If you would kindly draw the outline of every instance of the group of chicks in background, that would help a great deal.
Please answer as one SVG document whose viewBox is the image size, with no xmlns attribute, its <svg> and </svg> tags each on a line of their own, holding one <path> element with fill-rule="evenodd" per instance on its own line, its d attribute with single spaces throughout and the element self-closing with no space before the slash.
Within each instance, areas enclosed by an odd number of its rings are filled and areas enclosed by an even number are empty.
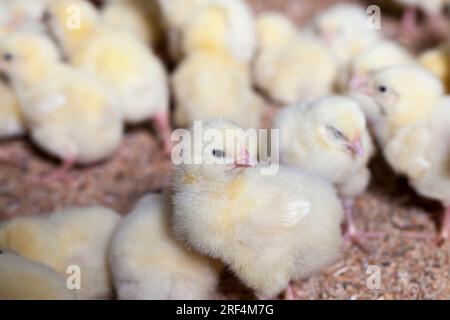
<svg viewBox="0 0 450 320">
<path fill-rule="evenodd" d="M 8 83 L 0 83 L 0 133 L 3 138 L 27 133 L 41 149 L 63 161 L 61 174 L 75 164 L 88 164 L 109 158 L 120 144 L 125 125 L 152 121 L 167 153 L 171 150 L 170 127 L 190 127 L 195 120 L 203 120 L 203 128 L 220 130 L 228 140 L 229 129 L 239 134 L 241 128 L 259 128 L 265 107 L 264 98 L 283 107 L 273 120 L 271 127 L 279 130 L 280 171 L 274 176 L 261 175 L 258 160 L 245 143 L 225 150 L 222 144 L 202 149 L 203 159 L 221 159 L 226 164 L 184 164 L 176 166 L 170 190 L 161 195 L 146 195 L 125 218 L 104 207 L 64 209 L 44 216 L 15 218 L 0 224 L 0 298 L 111 298 L 115 295 L 120 299 L 206 299 L 219 297 L 217 287 L 223 267 L 230 270 L 261 299 L 274 298 L 284 290 L 287 298 L 297 297 L 290 283 L 323 269 L 338 258 L 342 241 L 341 222 L 346 219 L 346 239 L 357 241 L 367 238 L 384 236 L 379 232 L 358 231 L 353 221 L 353 200 L 365 191 L 370 181 L 369 161 L 378 148 L 394 171 L 406 177 L 418 193 L 450 207 L 450 98 L 445 96 L 450 84 L 450 47 L 448 43 L 415 56 L 400 44 L 388 39 L 379 30 L 367 28 L 367 12 L 357 5 L 339 4 L 319 13 L 301 30 L 282 13 L 264 12 L 255 17 L 244 0 L 109 0 L 99 9 L 83 0 L 0 1 L 0 70 L 6 74 Z M 66 286 L 67 266 L 81 266 L 81 290 L 68 290 Z M 171 74 L 153 50 L 164 39 L 174 69 Z M 438 241 L 447 240 L 450 229 L 450 209 L 446 209 Z M 72 26 L 77 11 L 82 19 L 79 26 Z M 201 138 L 192 143 L 199 146 L 206 144 Z M 173 113 L 169 107 L 170 94 L 174 103 Z"/>
</svg>

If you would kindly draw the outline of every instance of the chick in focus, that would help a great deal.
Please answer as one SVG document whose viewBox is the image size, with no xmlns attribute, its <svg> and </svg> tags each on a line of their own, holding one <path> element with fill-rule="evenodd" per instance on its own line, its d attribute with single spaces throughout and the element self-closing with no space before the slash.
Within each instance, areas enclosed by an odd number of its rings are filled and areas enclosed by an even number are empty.
<svg viewBox="0 0 450 320">
<path fill-rule="evenodd" d="M 47 217 L 39 216 L 19 217 L 0 223 L 0 250 L 6 249 L 16 252 L 25 258 L 35 262 L 40 263 L 53 269 L 65 276 L 69 266 L 78 266 L 81 271 L 81 289 L 77 291 L 77 296 L 83 299 L 104 299 L 112 296 L 112 285 L 107 255 L 107 250 L 113 233 L 120 220 L 120 216 L 115 212 L 109 209 L 101 207 L 89 207 L 85 208 L 69 208 L 54 212 Z"/>
<path fill-rule="evenodd" d="M 304 170 L 314 172 L 321 175 L 335 186 L 343 200 L 347 223 L 347 236 L 355 240 L 359 238 L 379 236 L 379 233 L 363 232 L 356 231 L 352 213 L 354 199 L 365 191 L 370 179 L 370 173 L 367 167 L 374 150 L 366 125 L 365 118 L 357 103 L 349 98 L 337 96 L 328 96 L 313 101 L 291 106 L 282 110 L 274 120 L 273 128 L 280 129 L 280 143 L 279 147 L 281 163 L 296 166 Z"/>
<path fill-rule="evenodd" d="M 295 296 L 289 285 L 290 281 L 305 277 L 326 267 L 338 257 L 341 240 L 340 224 L 342 219 L 342 207 L 334 189 L 331 185 L 317 177 L 294 168 L 281 166 L 275 175 L 261 175 L 261 167 L 251 158 L 245 132 L 234 123 L 220 119 L 203 122 L 203 139 L 196 139 L 192 132 L 193 141 L 182 146 L 184 154 L 193 151 L 193 156 L 200 160 L 199 164 L 183 163 L 177 166 L 173 179 L 174 229 L 179 238 L 186 241 L 201 253 L 222 260 L 259 298 L 270 298 L 275 296 L 288 286 L 287 297 Z"/>
<path fill-rule="evenodd" d="M 147 195 L 139 201 L 135 208 L 121 223 L 114 236 L 110 251 L 110 257 L 112 272 L 117 294 L 119 299 L 155 299 L 159 300 L 172 299 L 212 299 L 216 293 L 221 269 L 220 264 L 191 250 L 182 243 L 176 240 L 171 231 L 169 195 Z"/>
<path fill-rule="evenodd" d="M 254 68 L 253 72 L 256 85 L 268 94 L 271 99 L 283 104 L 291 104 L 306 99 L 328 94 L 333 91 L 337 75 L 337 63 L 324 45 L 315 38 L 307 35 L 300 35 L 295 25 L 284 15 L 277 13 L 266 13 L 260 15 L 257 19 L 258 48 L 254 63 Z"/>
<path fill-rule="evenodd" d="M 375 73 L 364 91 L 371 96 L 383 111 L 383 117 L 384 130 L 381 135 L 381 144 L 383 148 L 383 153 L 390 166 L 398 173 L 405 176 L 418 193 L 426 197 L 440 201 L 446 207 L 438 241 L 448 240 L 450 229 L 450 178 L 448 171 L 448 165 L 450 157 L 450 99 L 443 96 L 444 90 L 442 84 L 434 75 L 418 67 L 405 66 L 387 68 Z"/>
<path fill-rule="evenodd" d="M 66 287 L 66 280 L 61 274 L 49 267 L 39 263 L 29 260 L 11 252 L 4 252 L 0 251 L 0 300 L 72 300 L 76 299 L 75 293 Z"/>
<path fill-rule="evenodd" d="M 0 70 L 5 72 L 11 80 L 14 91 L 18 98 L 22 113 L 29 128 L 31 138 L 38 146 L 51 155 L 63 160 L 63 165 L 52 177 L 59 177 L 64 176 L 68 169 L 76 163 L 83 164 L 88 164 L 106 159 L 113 154 L 121 141 L 123 130 L 122 116 L 116 102 L 115 96 L 98 80 L 61 62 L 56 48 L 52 42 L 43 35 L 23 32 L 13 34 L 0 45 Z"/>
</svg>

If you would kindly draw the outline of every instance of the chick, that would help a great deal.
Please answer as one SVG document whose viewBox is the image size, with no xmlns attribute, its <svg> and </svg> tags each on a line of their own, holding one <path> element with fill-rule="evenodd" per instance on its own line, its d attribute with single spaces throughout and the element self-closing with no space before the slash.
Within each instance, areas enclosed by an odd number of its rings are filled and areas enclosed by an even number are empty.
<svg viewBox="0 0 450 320">
<path fill-rule="evenodd" d="M 316 39 L 305 35 L 300 36 L 294 24 L 281 14 L 275 13 L 264 13 L 257 18 L 258 49 L 254 64 L 253 73 L 256 85 L 268 94 L 271 99 L 282 104 L 292 104 L 302 100 L 332 93 L 337 75 L 337 64 L 333 56 L 329 54 L 325 46 Z"/>
<path fill-rule="evenodd" d="M 112 296 L 112 285 L 107 257 L 107 249 L 113 233 L 120 220 L 119 215 L 110 209 L 99 207 L 89 207 L 85 208 L 69 208 L 54 212 L 47 217 L 39 216 L 21 217 L 9 220 L 0 224 L 0 249 L 9 249 L 28 259 L 45 265 L 54 269 L 63 275 L 67 275 L 70 266 L 79 266 L 81 273 L 81 287 L 77 293 L 79 297 L 85 299 L 108 298 Z"/>
<path fill-rule="evenodd" d="M 327 266 L 338 257 L 341 240 L 340 224 L 342 217 L 342 208 L 333 186 L 317 177 L 294 168 L 281 166 L 276 174 L 272 176 L 261 174 L 261 167 L 252 159 L 245 143 L 245 134 L 239 126 L 226 120 L 210 120 L 203 122 L 203 137 L 191 132 L 192 143 L 188 143 L 189 139 L 183 139 L 182 149 L 184 154 L 194 150 L 195 164 L 186 162 L 178 165 L 173 179 L 174 229 L 178 237 L 186 241 L 201 253 L 222 260 L 259 298 L 270 298 L 281 292 L 291 281 L 305 277 Z"/>
<path fill-rule="evenodd" d="M 0 139 L 4 138 L 8 138 L 18 136 L 25 134 L 26 130 L 24 120 L 21 113 L 19 103 L 17 97 L 9 86 L 0 80 Z"/>
<path fill-rule="evenodd" d="M 12 35 L 0 45 L 0 70 L 5 71 L 10 78 L 15 92 L 19 100 L 22 113 L 29 128 L 32 140 L 40 147 L 51 155 L 63 160 L 63 166 L 54 175 L 61 176 L 75 163 L 88 164 L 106 159 L 113 154 L 120 143 L 123 131 L 123 121 L 114 95 L 98 80 L 61 62 L 56 48 L 52 42 L 44 36 L 39 34 L 21 32 Z"/>
<path fill-rule="evenodd" d="M 10 32 L 18 30 L 25 31 L 23 30 L 45 33 L 45 28 L 41 21 L 44 15 L 45 9 L 46 4 L 57 0 L 18 0 L 16 1 L 6 1 L 0 2 L 0 5 L 6 9 L 8 13 L 8 28 Z"/>
<path fill-rule="evenodd" d="M 109 1 L 102 10 L 102 20 L 109 26 L 119 31 L 128 31 L 143 42 L 152 44 L 154 46 L 158 45 L 162 37 L 162 30 L 160 18 L 160 13 L 155 1 L 135 0 L 115 0 L 113 1 Z"/>
<path fill-rule="evenodd" d="M 335 56 L 340 66 L 344 66 L 358 53 L 380 40 L 381 36 L 378 30 L 368 28 L 367 23 L 367 15 L 363 8 L 352 4 L 337 4 L 324 11 L 315 17 L 308 27 L 327 47 Z"/>
<path fill-rule="evenodd" d="M 32 261 L 10 252 L 4 252 L 0 251 L 0 300 L 72 300 L 76 299 L 75 293 L 67 288 L 66 284 L 66 280 L 61 274 L 49 267 Z"/>
<path fill-rule="evenodd" d="M 153 118 L 164 143 L 166 153 L 170 152 L 171 145 L 170 136 L 171 132 L 169 120 L 169 100 L 168 79 L 165 68 L 157 56 L 144 44 L 128 33 L 110 31 L 100 31 L 86 39 L 82 48 L 68 54 L 72 64 L 94 76 L 104 83 L 114 92 L 118 99 L 118 105 L 125 121 L 131 124 L 141 123 Z M 52 27 L 59 43 L 71 43 L 71 37 L 65 38 L 67 33 L 61 31 L 67 28 L 65 19 L 54 19 Z M 84 10 L 90 12 L 89 16 L 93 17 L 97 15 L 95 8 L 86 6 Z M 56 16 L 57 12 L 51 6 L 49 13 Z M 102 29 L 103 25 L 99 23 L 98 29 Z"/>
<path fill-rule="evenodd" d="M 110 258 L 113 276 L 117 294 L 119 299 L 211 299 L 216 292 L 221 269 L 220 264 L 189 249 L 175 239 L 171 232 L 169 196 L 164 195 L 148 195 L 141 199 L 133 210 L 121 223 L 113 239 L 110 252 Z"/>
<path fill-rule="evenodd" d="M 438 77 L 444 84 L 446 86 L 447 92 L 450 92 L 450 45 L 444 45 L 439 47 L 427 50 L 419 55 L 418 59 L 419 63 Z"/>
<path fill-rule="evenodd" d="M 248 68 L 244 65 L 237 62 L 228 55 L 210 52 L 200 52 L 190 55 L 178 66 L 172 77 L 172 84 L 175 103 L 174 122 L 179 127 L 189 127 L 196 120 L 203 120 L 214 117 L 224 117 L 235 121 L 245 128 L 255 128 L 259 127 L 264 104 L 261 98 L 253 91 Z"/>
<path fill-rule="evenodd" d="M 197 6 L 184 25 L 182 32 L 182 46 L 184 55 L 188 55 L 203 50 L 218 50 L 229 53 L 236 60 L 243 63 L 249 63 L 253 57 L 254 49 L 255 51 L 256 36 L 253 16 L 247 4 L 241 0 L 209 0 Z"/>
<path fill-rule="evenodd" d="M 440 81 L 433 75 L 419 67 L 406 66 L 388 68 L 375 73 L 364 91 L 373 98 L 383 111 L 384 128 L 382 139 L 383 154 L 390 165 L 397 173 L 405 175 L 416 191 L 422 195 L 439 201 L 446 207 L 439 242 L 449 237 L 450 227 L 450 178 L 448 174 L 448 166 L 450 154 L 450 146 L 448 142 L 450 137 L 450 98 L 443 96 L 443 87 Z"/>
<path fill-rule="evenodd" d="M 347 236 L 352 239 L 357 240 L 358 238 L 378 236 L 378 233 L 358 232 L 353 221 L 352 211 L 354 198 L 365 191 L 370 179 L 370 173 L 367 167 L 374 150 L 366 125 L 365 118 L 357 103 L 349 98 L 338 96 L 329 96 L 283 109 L 274 119 L 273 128 L 280 130 L 280 141 L 279 146 L 281 163 L 300 167 L 304 170 L 311 171 L 319 174 L 335 186 L 343 200 L 347 222 Z"/>
</svg>

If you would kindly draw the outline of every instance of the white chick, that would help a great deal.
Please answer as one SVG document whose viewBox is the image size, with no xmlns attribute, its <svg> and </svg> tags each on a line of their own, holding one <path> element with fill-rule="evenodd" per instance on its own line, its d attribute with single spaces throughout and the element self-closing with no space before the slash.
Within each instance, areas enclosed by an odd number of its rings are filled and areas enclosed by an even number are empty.
<svg viewBox="0 0 450 320">
<path fill-rule="evenodd" d="M 197 6 L 185 23 L 182 30 L 182 46 L 184 55 L 188 55 L 203 50 L 221 50 L 228 53 L 236 60 L 243 63 L 250 63 L 254 53 L 256 41 L 256 35 L 253 16 L 251 11 L 247 4 L 242 0 L 209 0 Z"/>
<path fill-rule="evenodd" d="M 321 175 L 335 186 L 343 200 L 347 222 L 347 237 L 354 240 L 365 237 L 374 237 L 380 234 L 371 232 L 358 232 L 353 221 L 352 211 L 354 198 L 363 193 L 366 189 L 370 179 L 370 173 L 367 167 L 374 150 L 372 142 L 367 129 L 364 115 L 356 102 L 349 98 L 338 96 L 329 96 L 285 108 L 274 119 L 273 128 L 280 130 L 280 142 L 279 146 L 281 163 L 296 166 L 304 170 L 311 171 Z"/>
<path fill-rule="evenodd" d="M 25 134 L 26 130 L 24 120 L 21 113 L 19 103 L 17 97 L 9 86 L 0 80 L 0 139 L 5 138 L 16 137 Z"/>
<path fill-rule="evenodd" d="M 174 118 L 175 124 L 179 127 L 189 127 L 196 120 L 203 120 L 214 117 L 223 117 L 235 121 L 245 128 L 255 128 L 259 127 L 264 104 L 262 100 L 252 89 L 248 68 L 244 65 L 237 62 L 228 55 L 210 52 L 199 52 L 189 55 L 178 67 L 172 77 L 172 84 L 175 103 Z"/>
<path fill-rule="evenodd" d="M 160 13 L 155 1 L 135 0 L 116 0 L 110 1 L 102 8 L 102 18 L 105 24 L 119 31 L 128 31 L 143 42 L 152 44 L 154 46 L 158 45 L 161 39 L 161 28 Z"/>
<path fill-rule="evenodd" d="M 443 96 L 444 89 L 442 84 L 434 75 L 419 67 L 407 66 L 386 68 L 372 75 L 363 90 L 375 100 L 383 112 L 383 130 L 381 134 L 381 145 L 383 149 L 383 153 L 391 167 L 398 173 L 406 176 L 413 187 L 422 195 L 440 201 L 446 208 L 439 240 L 448 239 L 450 228 L 450 178 L 448 174 L 448 163 L 450 155 L 450 130 L 450 98 Z"/>
<path fill-rule="evenodd" d="M 125 121 L 131 124 L 141 123 L 153 119 L 163 141 L 166 153 L 170 152 L 171 145 L 170 136 L 171 132 L 169 120 L 169 87 L 166 71 L 161 61 L 145 44 L 126 32 L 116 32 L 109 30 L 101 31 L 103 24 L 98 24 L 99 31 L 84 41 L 84 45 L 76 51 L 67 53 L 72 64 L 82 70 L 86 71 L 103 82 L 114 92 L 118 99 L 118 104 Z M 54 16 L 52 27 L 59 43 L 71 43 L 70 33 L 61 31 L 67 29 L 65 19 L 58 14 L 59 5 L 49 8 L 50 15 Z M 84 11 L 89 12 L 88 17 L 95 17 L 91 23 L 95 24 L 97 12 L 93 6 L 85 6 Z M 66 6 L 76 1 L 66 1 Z M 57 35 L 64 37 L 68 34 L 68 38 L 61 38 Z"/>
<path fill-rule="evenodd" d="M 345 66 L 356 54 L 378 41 L 382 37 L 377 29 L 369 29 L 367 25 L 368 16 L 363 8 L 359 6 L 351 4 L 337 4 L 322 12 L 314 18 L 309 27 L 317 37 L 323 41 L 323 42 L 335 56 L 341 66 Z"/>
<path fill-rule="evenodd" d="M 32 140 L 40 147 L 51 155 L 63 160 L 63 166 L 57 171 L 53 177 L 60 177 L 75 163 L 88 164 L 106 159 L 113 154 L 120 143 L 123 131 L 123 121 L 114 95 L 98 80 L 59 61 L 58 51 L 52 42 L 43 35 L 31 33 L 15 33 L 2 43 L 0 47 L 0 70 L 5 71 L 11 80 L 15 92 L 19 100 L 22 113 L 29 128 Z"/>
<path fill-rule="evenodd" d="M 173 236 L 171 230 L 169 197 L 165 195 L 148 195 L 141 199 L 133 210 L 121 223 L 113 239 L 110 251 L 110 258 L 112 271 L 118 299 L 211 299 L 216 294 L 221 268 L 220 264 L 187 248 Z"/>
<path fill-rule="evenodd" d="M 74 292 L 66 288 L 66 279 L 60 273 L 45 265 L 29 260 L 11 252 L 4 252 L 0 251 L 0 300 L 73 300 L 77 298 Z"/>
<path fill-rule="evenodd" d="M 333 90 L 337 75 L 337 64 L 333 56 L 329 54 L 325 46 L 316 39 L 305 35 L 300 35 L 294 24 L 283 15 L 278 13 L 266 13 L 259 16 L 257 20 L 258 49 L 254 64 L 253 72 L 256 85 L 265 92 L 274 101 L 284 104 L 290 104 L 298 102 L 304 99 L 312 98 L 331 93 Z"/>
<path fill-rule="evenodd" d="M 294 168 L 281 166 L 275 175 L 261 174 L 261 167 L 252 159 L 245 143 L 245 133 L 235 124 L 225 120 L 212 120 L 203 122 L 203 137 L 191 132 L 192 142 L 182 145 L 183 153 L 194 149 L 195 164 L 185 163 L 178 165 L 173 179 L 174 229 L 177 235 L 202 253 L 221 260 L 260 298 L 269 298 L 275 296 L 288 286 L 290 281 L 305 277 L 327 266 L 338 257 L 341 243 L 341 231 L 342 207 L 333 187 L 323 180 Z"/>
<path fill-rule="evenodd" d="M 84 299 L 104 299 L 112 296 L 112 285 L 107 254 L 108 247 L 114 231 L 120 220 L 120 216 L 115 212 L 105 207 L 89 207 L 85 208 L 69 208 L 54 212 L 47 217 L 39 216 L 22 217 L 11 219 L 0 224 L 0 248 L 11 250 L 30 260 L 41 263 L 54 269 L 64 276 L 70 275 L 70 266 L 79 266 L 81 273 L 81 287 L 77 292 L 77 296 Z"/>
</svg>

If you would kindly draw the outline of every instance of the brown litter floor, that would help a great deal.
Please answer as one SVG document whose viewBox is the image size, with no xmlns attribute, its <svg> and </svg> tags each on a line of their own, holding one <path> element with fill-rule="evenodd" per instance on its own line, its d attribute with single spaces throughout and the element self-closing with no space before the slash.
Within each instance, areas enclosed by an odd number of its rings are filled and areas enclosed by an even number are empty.
<svg viewBox="0 0 450 320">
<path fill-rule="evenodd" d="M 448 244 L 438 248 L 429 241 L 407 238 L 405 231 L 434 231 L 437 227 L 435 222 L 439 216 L 439 206 L 418 198 L 401 179 L 395 178 L 378 158 L 373 164 L 374 177 L 371 189 L 357 200 L 355 213 L 358 226 L 362 229 L 384 231 L 387 235 L 385 239 L 364 241 L 361 246 L 345 246 L 341 259 L 328 269 L 296 284 L 297 294 L 301 299 L 450 299 L 450 248 Z M 53 186 L 39 185 L 33 182 L 34 178 L 57 167 L 57 163 L 38 152 L 27 139 L 17 139 L 4 142 L 0 145 L 2 149 L 11 151 L 16 157 L 15 163 L 0 163 L 0 220 L 20 215 L 45 212 L 70 205 L 102 204 L 116 209 L 125 214 L 138 198 L 146 193 L 157 191 L 164 187 L 170 179 L 171 165 L 161 154 L 150 128 L 143 127 L 129 129 L 121 148 L 109 162 L 86 168 L 76 168 L 71 174 L 71 183 L 59 182 Z M 286 12 L 300 25 L 312 15 L 336 1 L 268 0 L 248 0 L 257 12 L 269 8 Z M 252 298 L 252 294 L 227 273 L 223 278 L 221 288 L 225 296 L 232 299 Z M 397 35 L 398 18 L 383 17 L 383 30 L 392 37 Z M 373 288 L 370 276 L 375 269 L 380 271 L 380 288 Z M 420 48 L 428 38 L 425 31 L 412 46 Z M 275 112 L 276 108 L 268 107 L 267 118 Z"/>
</svg>

